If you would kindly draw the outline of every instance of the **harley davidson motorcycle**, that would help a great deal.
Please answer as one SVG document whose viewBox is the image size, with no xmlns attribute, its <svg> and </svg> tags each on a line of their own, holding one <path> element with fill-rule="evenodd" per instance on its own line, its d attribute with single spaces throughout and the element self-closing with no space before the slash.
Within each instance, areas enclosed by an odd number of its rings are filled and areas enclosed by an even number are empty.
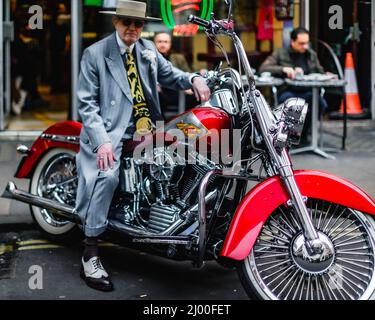
<svg viewBox="0 0 375 320">
<path fill-rule="evenodd" d="M 198 269 L 206 261 L 215 260 L 223 266 L 237 269 L 240 280 L 249 297 L 253 299 L 288 300 L 366 300 L 374 298 L 375 284 L 375 222 L 375 202 L 363 191 L 344 179 L 318 171 L 294 171 L 288 151 L 292 145 L 298 145 L 308 108 L 304 100 L 294 98 L 272 110 L 256 87 L 253 73 L 242 43 L 235 33 L 232 18 L 232 1 L 226 0 L 229 10 L 228 19 L 207 21 L 191 15 L 189 21 L 203 27 L 208 37 L 226 54 L 217 36 L 226 36 L 232 40 L 238 57 L 238 70 L 220 67 L 206 75 L 206 80 L 212 91 L 211 101 L 179 116 L 166 124 L 165 129 L 176 128 L 201 132 L 200 139 L 213 130 L 240 130 L 241 158 L 230 166 L 234 172 L 228 172 L 228 165 L 207 160 L 204 155 L 195 154 L 195 164 L 176 162 L 168 153 L 168 146 L 154 149 L 152 163 L 142 163 L 132 157 L 133 144 L 129 143 L 127 152 L 121 160 L 120 183 L 114 196 L 108 219 L 108 229 L 103 238 L 122 245 L 176 260 L 190 260 Z M 79 150 L 80 122 L 65 121 L 51 126 L 34 143 L 31 148 L 19 145 L 18 152 L 24 156 L 14 177 L 31 180 L 29 192 L 19 190 L 11 181 L 2 196 L 30 204 L 33 219 L 43 234 L 54 241 L 73 240 L 81 222 L 74 209 L 77 184 L 75 156 Z M 249 182 L 254 185 L 249 191 Z"/>
</svg>

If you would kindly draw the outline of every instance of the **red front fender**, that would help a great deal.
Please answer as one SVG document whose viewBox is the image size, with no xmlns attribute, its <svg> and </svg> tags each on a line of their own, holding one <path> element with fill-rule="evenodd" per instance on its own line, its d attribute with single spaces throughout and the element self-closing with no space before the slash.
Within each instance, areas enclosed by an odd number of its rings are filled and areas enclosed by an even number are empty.
<svg viewBox="0 0 375 320">
<path fill-rule="evenodd" d="M 222 249 L 220 255 L 229 258 L 236 260 L 243 260 L 249 255 L 264 224 L 270 215 L 280 206 L 286 203 L 289 199 L 285 190 L 279 177 L 273 177 L 256 186 L 253 190 L 249 192 L 239 206 L 236 212 Z M 296 171 L 295 174 L 296 181 L 303 196 L 316 199 L 327 201 L 354 209 L 368 214 L 375 215 L 375 202 L 363 191 L 346 180 L 330 174 L 317 171 Z"/>
<path fill-rule="evenodd" d="M 30 149 L 30 153 L 23 159 L 19 166 L 15 175 L 16 178 L 24 179 L 25 178 L 30 178 L 32 173 L 40 158 L 49 150 L 53 148 L 63 148 L 70 149 L 76 152 L 80 151 L 79 150 L 79 145 L 70 143 L 59 142 L 45 139 L 39 137 L 34 143 Z M 82 127 L 82 123 L 71 121 L 64 121 L 56 124 L 50 127 L 42 133 L 48 134 L 66 136 L 79 136 Z"/>
</svg>

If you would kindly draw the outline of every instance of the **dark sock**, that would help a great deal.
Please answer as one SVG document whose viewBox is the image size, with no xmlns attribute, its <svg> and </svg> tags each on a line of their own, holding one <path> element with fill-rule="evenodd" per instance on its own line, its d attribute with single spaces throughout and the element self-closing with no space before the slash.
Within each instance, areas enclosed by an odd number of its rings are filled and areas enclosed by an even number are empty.
<svg viewBox="0 0 375 320">
<path fill-rule="evenodd" d="M 92 258 L 96 256 L 98 256 L 98 252 L 97 239 L 96 237 L 86 237 L 85 242 L 85 246 L 83 256 L 84 261 L 86 262 L 90 260 Z"/>
</svg>

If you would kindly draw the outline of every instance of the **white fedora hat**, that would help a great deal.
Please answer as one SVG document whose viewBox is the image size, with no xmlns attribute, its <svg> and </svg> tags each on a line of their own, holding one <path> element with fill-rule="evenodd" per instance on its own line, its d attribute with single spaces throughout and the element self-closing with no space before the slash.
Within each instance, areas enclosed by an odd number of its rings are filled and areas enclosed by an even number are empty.
<svg viewBox="0 0 375 320">
<path fill-rule="evenodd" d="M 119 16 L 133 18 L 133 19 L 151 21 L 161 21 L 161 19 L 160 18 L 150 17 L 146 16 L 147 7 L 146 3 L 137 1 L 119 0 L 118 1 L 116 11 L 99 11 L 100 13 Z"/>
</svg>

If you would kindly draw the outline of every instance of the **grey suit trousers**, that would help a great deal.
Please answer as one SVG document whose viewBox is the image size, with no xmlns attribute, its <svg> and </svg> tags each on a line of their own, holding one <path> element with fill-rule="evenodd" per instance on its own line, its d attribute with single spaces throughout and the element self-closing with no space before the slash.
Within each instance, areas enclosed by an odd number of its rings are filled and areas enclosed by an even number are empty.
<svg viewBox="0 0 375 320">
<path fill-rule="evenodd" d="M 114 163 L 114 168 L 106 171 L 99 171 L 94 187 L 93 192 L 94 196 L 90 200 L 87 211 L 85 216 L 82 216 L 82 212 L 79 212 L 81 220 L 86 222 L 83 228 L 86 237 L 97 237 L 105 231 L 108 223 L 108 214 L 113 196 L 119 182 L 119 174 L 121 159 L 117 159 Z M 114 153 L 120 155 L 123 144 L 119 143 Z M 94 212 L 93 208 L 100 208 L 100 212 Z"/>
</svg>

